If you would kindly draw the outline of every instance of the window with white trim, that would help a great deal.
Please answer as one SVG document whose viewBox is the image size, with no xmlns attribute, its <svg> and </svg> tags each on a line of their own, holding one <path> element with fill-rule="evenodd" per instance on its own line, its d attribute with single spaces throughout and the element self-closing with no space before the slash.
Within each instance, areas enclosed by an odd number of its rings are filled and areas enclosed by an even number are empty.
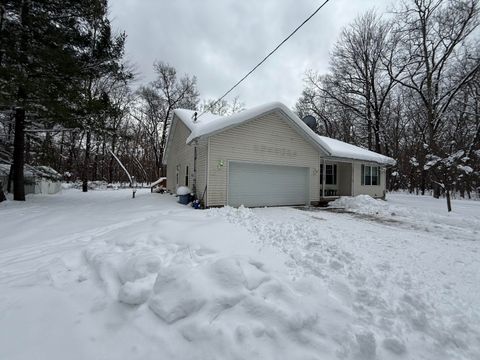
<svg viewBox="0 0 480 360">
<path fill-rule="evenodd" d="M 185 186 L 188 187 L 189 185 L 189 168 L 190 167 L 186 166 L 185 171 Z"/>
<path fill-rule="evenodd" d="M 320 167 L 320 177 L 322 184 L 323 182 L 323 171 L 325 165 L 325 184 L 328 185 L 336 185 L 337 183 L 337 165 L 335 164 L 326 164 Z"/>
<path fill-rule="evenodd" d="M 361 185 L 370 186 L 375 186 L 380 185 L 380 167 L 376 166 L 362 165 L 361 168 Z"/>
</svg>

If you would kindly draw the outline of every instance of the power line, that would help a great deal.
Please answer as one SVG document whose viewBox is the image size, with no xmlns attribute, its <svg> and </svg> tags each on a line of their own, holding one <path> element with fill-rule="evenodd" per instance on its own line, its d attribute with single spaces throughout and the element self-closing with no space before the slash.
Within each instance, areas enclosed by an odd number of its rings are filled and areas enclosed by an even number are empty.
<svg viewBox="0 0 480 360">
<path fill-rule="evenodd" d="M 201 113 L 197 118 L 198 119 L 200 117 L 216 105 L 223 99 L 241 83 L 259 67 L 272 55 L 287 41 L 302 27 L 322 9 L 330 0 L 325 0 L 319 7 L 298 26 L 268 54 L 252 69 L 243 77 L 236 83 L 224 94 L 217 100 Z"/>
</svg>

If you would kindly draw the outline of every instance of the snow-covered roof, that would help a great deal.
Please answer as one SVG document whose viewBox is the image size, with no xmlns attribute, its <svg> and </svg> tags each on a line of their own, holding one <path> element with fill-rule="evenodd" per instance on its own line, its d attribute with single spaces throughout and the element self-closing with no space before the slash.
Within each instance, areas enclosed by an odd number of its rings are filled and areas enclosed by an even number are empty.
<svg viewBox="0 0 480 360">
<path fill-rule="evenodd" d="M 221 116 L 212 114 L 208 112 L 198 116 L 196 122 L 194 119 L 195 110 L 179 109 L 175 109 L 174 113 L 189 129 L 191 133 L 187 139 L 187 144 L 198 138 L 209 136 L 248 121 L 272 111 L 280 111 L 290 120 L 298 132 L 305 137 L 308 141 L 322 150 L 328 157 L 343 158 L 373 162 L 385 165 L 395 165 L 395 160 L 380 154 L 341 141 L 318 135 L 313 131 L 296 115 L 287 107 L 283 104 L 279 102 L 271 102 L 228 116 Z"/>
<path fill-rule="evenodd" d="M 187 143 L 191 142 L 192 140 L 205 134 L 211 132 L 209 128 L 216 128 L 214 127 L 222 128 L 225 122 L 220 120 L 225 117 L 213 114 L 207 112 L 200 116 L 200 113 L 198 113 L 197 121 L 194 121 L 194 115 L 196 111 L 192 110 L 182 109 L 175 109 L 174 114 L 178 116 L 182 121 L 189 129 L 192 132 L 187 140 Z"/>
<path fill-rule="evenodd" d="M 56 180 L 60 180 L 62 179 L 62 175 L 52 168 L 48 166 L 38 166 L 34 167 L 36 174 L 42 177 Z"/>
<path fill-rule="evenodd" d="M 0 175 L 4 176 L 8 176 L 10 172 L 10 164 L 7 164 L 4 163 L 0 164 Z M 33 177 L 34 175 L 34 173 L 31 168 L 27 165 L 25 165 L 24 170 L 24 176 L 27 177 Z"/>
<path fill-rule="evenodd" d="M 61 180 L 62 176 L 56 171 L 52 168 L 47 166 L 36 166 L 24 165 L 24 177 L 37 177 L 46 178 L 54 180 Z M 0 176 L 8 176 L 10 169 L 10 164 L 1 163 L 0 166 Z"/>
<path fill-rule="evenodd" d="M 396 163 L 394 159 L 366 149 L 341 141 L 327 137 L 318 135 L 319 140 L 329 152 L 331 157 L 345 158 L 368 161 L 388 165 L 393 165 Z"/>
<path fill-rule="evenodd" d="M 195 111 L 191 110 L 179 109 L 174 110 L 174 112 L 190 130 L 191 134 L 187 139 L 187 143 L 204 136 L 208 136 L 238 125 L 272 111 L 281 111 L 291 120 L 295 126 L 315 144 L 322 146 L 316 139 L 316 134 L 300 119 L 287 107 L 283 104 L 279 102 L 271 102 L 228 116 L 221 116 L 212 114 L 207 112 L 202 115 L 197 117 L 197 121 L 194 121 L 194 115 Z"/>
<path fill-rule="evenodd" d="M 159 179 L 152 183 L 151 183 L 150 187 L 153 187 L 159 184 L 164 181 L 166 181 L 167 178 L 165 177 L 160 177 Z"/>
</svg>

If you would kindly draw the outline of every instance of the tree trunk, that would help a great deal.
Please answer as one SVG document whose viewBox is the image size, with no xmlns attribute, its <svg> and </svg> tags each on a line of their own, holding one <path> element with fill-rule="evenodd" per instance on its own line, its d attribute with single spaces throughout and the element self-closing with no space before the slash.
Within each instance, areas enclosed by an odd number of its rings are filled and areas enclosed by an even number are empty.
<svg viewBox="0 0 480 360">
<path fill-rule="evenodd" d="M 59 152 L 60 156 L 58 158 L 57 156 L 56 167 L 57 171 L 59 171 L 63 176 L 64 170 L 64 160 L 63 162 L 64 156 L 63 157 L 64 147 L 64 142 L 65 132 L 63 131 L 61 132 L 60 147 Z"/>
<path fill-rule="evenodd" d="M 13 173 L 14 200 L 21 201 L 25 201 L 24 173 L 24 147 L 25 143 L 24 138 L 25 114 L 25 108 L 16 108 L 15 113 L 15 134 L 14 141 L 13 164 L 12 163 Z"/>
<path fill-rule="evenodd" d="M 101 155 L 101 173 L 100 175 L 102 179 L 107 179 L 107 176 L 105 172 L 106 170 L 106 158 L 105 154 L 106 146 L 106 136 L 104 135 L 103 137 Z M 110 180 L 109 182 L 111 183 Z M 109 181 L 109 178 L 108 179 Z"/>
<path fill-rule="evenodd" d="M 434 183 L 433 186 L 433 197 L 437 199 L 439 199 L 441 194 L 441 190 L 440 186 L 436 183 Z"/>
<path fill-rule="evenodd" d="M 84 192 L 88 192 L 88 183 L 90 160 L 91 135 L 90 131 L 87 131 L 86 136 L 86 144 L 84 162 L 83 174 L 82 185 L 82 191 Z"/>
<path fill-rule="evenodd" d="M 171 109 L 169 108 L 163 122 L 162 132 L 161 136 L 160 147 L 160 151 L 159 158 L 156 160 L 158 161 L 157 166 L 159 169 L 158 178 L 162 176 L 164 176 L 165 173 L 163 163 L 165 146 L 166 144 L 167 132 L 168 120 L 170 115 Z"/>
<path fill-rule="evenodd" d="M 374 132 L 375 146 L 375 151 L 378 153 L 383 154 L 381 145 L 380 134 L 380 121 L 378 116 L 376 116 L 375 121 L 374 127 L 373 128 Z"/>
<path fill-rule="evenodd" d="M 448 188 L 446 191 L 447 206 L 448 212 L 451 212 L 452 210 L 451 204 L 450 191 Z"/>
<path fill-rule="evenodd" d="M 420 185 L 421 195 L 425 195 L 427 175 L 427 171 L 423 169 L 423 165 L 422 164 L 422 168 L 420 176 L 421 176 L 420 183 Z"/>
<path fill-rule="evenodd" d="M 112 183 L 113 183 L 114 174 L 114 159 L 113 155 L 110 155 L 109 168 L 109 182 Z M 112 137 L 111 148 L 112 152 L 115 153 L 116 149 L 116 135 L 115 133 Z"/>
<path fill-rule="evenodd" d="M 8 193 L 12 193 L 12 189 L 13 175 L 13 166 L 10 166 L 10 168 L 8 178 L 7 191 Z"/>
<path fill-rule="evenodd" d="M 0 181 L 0 202 L 2 202 L 6 200 L 6 196 L 5 196 L 3 188 L 4 186 L 2 181 Z"/>
</svg>

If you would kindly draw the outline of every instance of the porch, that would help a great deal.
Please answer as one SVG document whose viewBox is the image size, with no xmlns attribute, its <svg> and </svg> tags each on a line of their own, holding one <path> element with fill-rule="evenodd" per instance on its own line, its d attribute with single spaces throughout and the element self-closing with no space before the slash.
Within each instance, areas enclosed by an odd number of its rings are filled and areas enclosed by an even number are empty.
<svg viewBox="0 0 480 360">
<path fill-rule="evenodd" d="M 349 162 L 325 159 L 323 158 L 320 165 L 320 203 L 334 200 L 342 196 L 352 196 L 353 192 L 353 163 Z"/>
</svg>

